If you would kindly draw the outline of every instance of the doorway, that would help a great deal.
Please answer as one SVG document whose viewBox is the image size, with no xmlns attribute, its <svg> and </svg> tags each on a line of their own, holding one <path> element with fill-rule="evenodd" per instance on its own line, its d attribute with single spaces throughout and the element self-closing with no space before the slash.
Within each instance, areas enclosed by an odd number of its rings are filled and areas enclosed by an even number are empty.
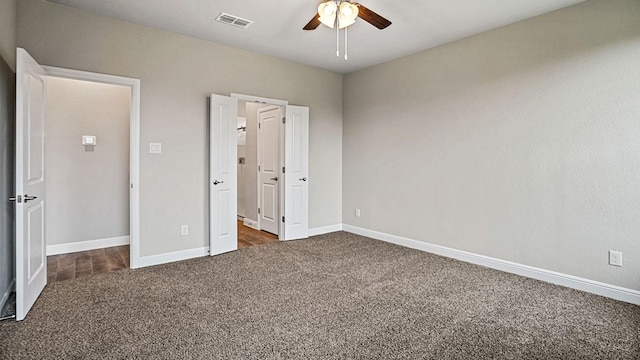
<svg viewBox="0 0 640 360">
<path fill-rule="evenodd" d="M 282 123 L 278 154 L 279 164 L 273 173 L 277 173 L 278 191 L 277 200 L 279 207 L 278 228 L 278 240 L 304 239 L 308 237 L 308 197 L 309 107 L 290 105 L 285 101 L 232 93 L 230 97 L 213 93 L 209 99 L 209 115 L 210 119 L 209 136 L 209 217 L 210 221 L 209 254 L 213 256 L 238 249 L 238 165 L 240 161 L 238 157 L 238 103 L 242 101 L 254 105 L 262 107 L 269 104 L 284 108 L 284 116 L 280 117 Z M 255 209 L 257 218 L 257 206 L 253 208 L 245 205 L 245 215 L 243 223 L 258 227 L 257 222 L 250 224 L 249 212 Z M 245 159 L 246 174 L 258 170 L 257 160 L 254 167 Z M 248 192 L 259 187 L 244 187 L 246 199 L 252 199 Z M 248 139 L 251 122 L 247 120 L 246 125 Z M 246 112 L 245 117 L 249 116 L 254 112 Z"/>
<path fill-rule="evenodd" d="M 277 236 L 280 232 L 281 222 L 281 205 L 280 196 L 283 180 L 281 174 L 284 152 L 284 142 L 283 106 L 259 102 L 238 101 L 238 185 L 237 189 L 238 207 L 238 218 L 244 225 L 257 230 L 266 231 Z"/>
<path fill-rule="evenodd" d="M 119 85 L 49 76 L 46 82 L 45 131 L 46 137 L 44 153 L 47 202 L 45 209 L 47 257 L 47 282 L 61 281 L 129 267 L 130 220 L 129 211 L 130 108 L 131 94 L 129 87 Z"/>
<path fill-rule="evenodd" d="M 130 255 L 132 268 L 137 267 L 139 260 L 139 188 L 140 84 L 140 80 L 128 78 L 39 65 L 24 49 L 18 47 L 16 61 L 16 147 L 15 196 L 10 199 L 16 203 L 15 234 L 16 306 L 16 320 L 23 320 L 41 293 L 47 282 L 46 246 L 46 206 L 48 202 L 46 194 L 45 157 L 44 141 L 46 120 L 45 114 L 46 94 L 45 82 L 48 77 L 55 77 L 126 86 L 130 92 L 129 123 L 130 127 L 129 196 Z M 83 139 L 83 146 L 97 145 L 97 139 Z"/>
</svg>

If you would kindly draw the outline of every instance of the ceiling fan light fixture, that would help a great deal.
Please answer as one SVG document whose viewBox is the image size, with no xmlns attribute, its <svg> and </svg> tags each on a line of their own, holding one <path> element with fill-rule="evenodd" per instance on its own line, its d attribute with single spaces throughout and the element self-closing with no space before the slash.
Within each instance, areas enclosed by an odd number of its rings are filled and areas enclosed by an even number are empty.
<svg viewBox="0 0 640 360">
<path fill-rule="evenodd" d="M 342 29 L 354 24 L 358 15 L 358 7 L 355 5 L 348 2 L 344 2 L 340 4 L 338 16 L 339 24 L 339 28 Z"/>
<path fill-rule="evenodd" d="M 329 27 L 334 29 L 334 25 L 336 17 L 336 13 L 338 9 L 337 4 L 332 0 L 321 3 L 318 7 L 318 13 L 320 22 Z"/>
</svg>

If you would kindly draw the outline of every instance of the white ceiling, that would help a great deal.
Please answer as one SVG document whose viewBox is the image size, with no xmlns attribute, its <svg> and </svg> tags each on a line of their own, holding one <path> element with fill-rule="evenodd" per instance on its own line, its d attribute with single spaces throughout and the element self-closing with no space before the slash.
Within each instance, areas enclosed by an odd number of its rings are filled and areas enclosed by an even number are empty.
<svg viewBox="0 0 640 360">
<path fill-rule="evenodd" d="M 327 69 L 340 73 L 347 73 L 417 52 L 585 1 L 581 0 L 405 0 L 401 1 L 377 0 L 360 0 L 363 5 L 390 20 L 393 24 L 382 31 L 360 19 L 348 29 L 349 61 L 336 57 L 336 31 L 322 25 L 314 31 L 305 31 L 301 28 L 311 19 L 321 0 L 52 0 L 48 1 L 190 36 Z M 255 22 L 249 28 L 244 29 L 216 22 L 215 19 L 222 11 Z M 341 56 L 343 51 L 343 33 L 341 32 Z"/>
</svg>

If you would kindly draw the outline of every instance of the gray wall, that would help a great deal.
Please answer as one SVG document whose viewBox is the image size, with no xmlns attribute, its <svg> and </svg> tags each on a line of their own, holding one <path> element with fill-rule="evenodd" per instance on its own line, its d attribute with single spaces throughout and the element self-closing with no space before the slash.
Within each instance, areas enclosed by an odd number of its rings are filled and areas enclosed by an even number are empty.
<svg viewBox="0 0 640 360">
<path fill-rule="evenodd" d="M 640 69 L 640 2 L 628 0 L 598 1 L 585 3 L 347 75 L 344 81 L 343 223 L 634 289 L 640 291 Z M 609 249 L 623 251 L 624 266 L 620 268 L 607 265 Z M 354 217 L 354 208 L 361 208 L 361 218 Z"/>
<path fill-rule="evenodd" d="M 47 84 L 45 161 L 47 181 L 47 245 L 64 244 L 125 236 L 129 236 L 129 137 L 130 91 L 128 87 L 49 77 Z M 81 141 L 83 135 L 97 136 L 97 147 L 84 147 Z"/>
<path fill-rule="evenodd" d="M 0 3 L 0 56 L 9 66 L 15 73 L 16 51 L 16 22 L 17 0 L 2 0 Z"/>
<path fill-rule="evenodd" d="M 1 1 L 0 6 L 0 301 L 11 290 L 10 286 L 15 276 L 14 257 L 14 204 L 8 201 L 9 197 L 14 195 L 14 159 L 15 137 L 15 74 L 12 70 L 15 66 L 15 38 L 14 33 L 16 1 Z M 4 304 L 0 302 L 0 310 Z"/>
<path fill-rule="evenodd" d="M 17 44 L 25 49 L 41 64 L 131 77 L 141 79 L 141 200 L 140 249 L 142 257 L 208 246 L 208 195 L 207 96 L 212 93 L 222 94 L 239 93 L 286 100 L 292 104 L 310 106 L 310 228 L 338 224 L 342 222 L 342 76 L 328 71 L 151 28 L 37 0 L 22 0 L 18 2 Z M 163 142 L 163 155 L 148 154 L 148 142 Z M 180 224 L 189 224 L 189 236 L 180 236 Z"/>
</svg>

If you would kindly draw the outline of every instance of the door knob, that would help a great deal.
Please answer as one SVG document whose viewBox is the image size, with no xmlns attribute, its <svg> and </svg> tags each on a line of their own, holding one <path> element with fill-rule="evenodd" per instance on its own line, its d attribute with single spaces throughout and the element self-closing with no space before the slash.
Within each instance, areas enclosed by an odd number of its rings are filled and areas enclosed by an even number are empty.
<svg viewBox="0 0 640 360">
<path fill-rule="evenodd" d="M 278 180 L 278 177 L 275 177 L 271 178 L 271 180 L 276 181 Z"/>
<path fill-rule="evenodd" d="M 303 177 L 298 180 L 302 181 L 307 181 L 307 178 L 305 177 Z"/>
<path fill-rule="evenodd" d="M 31 200 L 34 200 L 38 198 L 35 196 L 30 196 L 27 194 L 25 194 L 23 199 L 25 203 Z"/>
<path fill-rule="evenodd" d="M 213 185 L 217 185 L 225 182 L 223 181 L 213 180 Z"/>
</svg>

